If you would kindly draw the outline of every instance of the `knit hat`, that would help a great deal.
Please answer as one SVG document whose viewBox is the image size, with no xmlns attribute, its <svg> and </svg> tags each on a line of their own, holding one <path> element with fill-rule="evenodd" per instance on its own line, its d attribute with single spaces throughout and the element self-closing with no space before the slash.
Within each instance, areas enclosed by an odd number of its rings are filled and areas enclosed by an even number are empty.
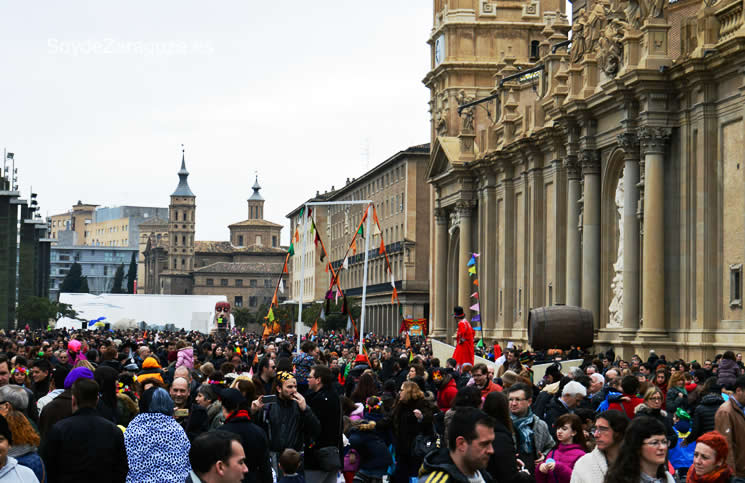
<svg viewBox="0 0 745 483">
<path fill-rule="evenodd" d="M 355 359 L 354 362 L 357 363 L 367 363 L 367 357 L 363 354 L 358 354 Z"/>
<path fill-rule="evenodd" d="M 75 352 L 79 352 L 81 348 L 81 342 L 75 339 L 73 339 L 69 341 L 68 345 L 68 349 L 71 351 Z"/>
<path fill-rule="evenodd" d="M 161 369 L 162 367 L 154 357 L 150 356 L 148 356 L 143 363 L 142 368 L 145 369 Z"/>
<path fill-rule="evenodd" d="M 13 445 L 12 438 L 12 433 L 6 420 L 3 416 L 0 415 L 0 434 L 8 440 L 9 445 Z"/>
<path fill-rule="evenodd" d="M 92 371 L 85 367 L 77 367 L 70 371 L 65 379 L 64 384 L 64 389 L 70 389 L 76 380 L 84 378 L 90 379 L 94 379 L 94 375 Z"/>
<path fill-rule="evenodd" d="M 150 356 L 145 359 L 142 366 L 142 370 L 137 374 L 138 378 L 137 380 L 142 384 L 149 379 L 153 379 L 156 380 L 162 384 L 164 384 L 161 367 L 157 360 L 154 357 Z"/>
<path fill-rule="evenodd" d="M 718 431 L 710 431 L 699 437 L 696 442 L 705 444 L 714 450 L 717 455 L 717 461 L 726 460 L 729 450 L 727 440 Z"/>
</svg>

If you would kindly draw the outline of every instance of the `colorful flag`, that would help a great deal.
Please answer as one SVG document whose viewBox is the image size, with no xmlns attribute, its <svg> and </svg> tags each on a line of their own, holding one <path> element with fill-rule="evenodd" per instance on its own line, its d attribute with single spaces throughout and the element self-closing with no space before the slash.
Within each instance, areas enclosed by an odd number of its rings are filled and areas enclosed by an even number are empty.
<svg viewBox="0 0 745 483">
<path fill-rule="evenodd" d="M 364 230 L 362 225 L 361 223 L 357 232 L 357 233 L 360 237 L 364 238 Z M 363 220 L 364 222 L 364 218 L 363 216 Z"/>
<path fill-rule="evenodd" d="M 480 307 L 478 303 L 476 303 L 470 307 L 470 310 L 478 312 L 480 311 Z"/>
<path fill-rule="evenodd" d="M 481 255 L 479 253 L 473 253 L 472 256 L 477 258 Z"/>
<path fill-rule="evenodd" d="M 480 339 L 478 343 L 477 342 L 477 347 L 482 348 L 484 347 L 484 344 L 483 339 Z"/>
<path fill-rule="evenodd" d="M 279 289 L 280 293 L 284 294 L 285 287 L 284 286 L 284 282 L 281 278 L 280 280 Z"/>
<path fill-rule="evenodd" d="M 294 235 L 295 241 L 299 243 L 300 239 L 299 235 L 299 231 L 297 227 L 296 226 L 296 230 Z"/>
<path fill-rule="evenodd" d="M 411 348 L 411 344 L 409 334 L 407 331 L 406 336 L 405 346 L 408 350 L 409 349 Z"/>
<path fill-rule="evenodd" d="M 356 254 L 357 250 L 356 238 L 352 240 L 351 245 L 351 249 L 353 254 Z"/>
<path fill-rule="evenodd" d="M 476 278 L 473 282 L 474 285 L 479 286 L 478 278 L 477 280 Z"/>
<path fill-rule="evenodd" d="M 472 317 L 471 322 L 481 322 L 480 316 L 479 314 L 476 314 Z"/>
<path fill-rule="evenodd" d="M 316 335 L 318 334 L 318 324 L 316 320 L 313 326 L 310 331 L 311 334 Z"/>
<path fill-rule="evenodd" d="M 275 318 L 272 307 L 271 306 L 266 317 L 264 318 L 272 322 L 274 322 Z"/>
<path fill-rule="evenodd" d="M 392 305 L 396 301 L 398 297 L 397 290 L 394 285 L 393 289 L 391 301 Z"/>
<path fill-rule="evenodd" d="M 474 266 L 476 262 L 475 257 L 472 256 L 467 264 L 468 267 Z"/>
<path fill-rule="evenodd" d="M 473 298 L 474 298 L 478 299 L 479 297 L 479 296 L 478 292 L 474 292 L 471 296 Z"/>
<path fill-rule="evenodd" d="M 379 250 L 379 255 L 381 255 L 385 253 L 386 251 L 385 247 L 385 243 L 381 236 L 381 240 Z"/>
<path fill-rule="evenodd" d="M 292 241 L 288 249 L 288 252 L 290 256 L 294 256 L 295 254 L 294 245 Z"/>
<path fill-rule="evenodd" d="M 471 274 L 475 275 L 476 273 L 476 268 L 475 266 L 471 266 L 468 270 L 468 273 Z"/>
<path fill-rule="evenodd" d="M 349 264 L 348 257 L 345 257 L 342 265 L 344 269 L 348 269 Z"/>
</svg>

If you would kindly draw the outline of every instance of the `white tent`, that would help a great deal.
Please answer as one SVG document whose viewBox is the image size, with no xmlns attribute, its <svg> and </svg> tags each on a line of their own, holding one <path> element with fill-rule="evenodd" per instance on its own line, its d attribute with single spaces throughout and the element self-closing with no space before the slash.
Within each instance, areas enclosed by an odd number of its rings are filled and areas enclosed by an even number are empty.
<svg viewBox="0 0 745 483">
<path fill-rule="evenodd" d="M 215 304 L 219 302 L 227 302 L 227 297 L 220 295 L 155 295 L 105 294 L 99 295 L 71 293 L 61 293 L 60 302 L 71 305 L 81 318 L 89 321 L 105 317 L 104 322 L 110 323 L 113 329 L 136 328 L 142 320 L 149 325 L 156 326 L 174 325 L 176 329 L 195 330 L 205 333 L 209 331 L 214 315 Z M 80 329 L 81 321 L 62 317 L 57 324 L 57 328 Z"/>
</svg>

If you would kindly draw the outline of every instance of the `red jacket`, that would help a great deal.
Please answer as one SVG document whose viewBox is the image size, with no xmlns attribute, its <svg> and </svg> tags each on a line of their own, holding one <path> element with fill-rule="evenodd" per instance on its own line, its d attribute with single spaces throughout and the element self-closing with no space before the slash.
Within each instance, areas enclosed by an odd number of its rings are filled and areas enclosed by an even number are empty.
<svg viewBox="0 0 745 483">
<path fill-rule="evenodd" d="M 456 384 L 454 379 L 451 379 L 444 387 L 438 391 L 437 404 L 440 410 L 444 412 L 451 408 L 454 399 L 458 391 Z"/>
<path fill-rule="evenodd" d="M 623 397 L 629 398 L 629 401 L 625 401 L 615 402 L 608 405 L 608 410 L 613 410 L 624 411 L 629 419 L 630 420 L 634 418 L 635 414 L 635 409 L 639 404 L 643 403 L 643 399 L 638 397 L 635 395 L 623 394 Z"/>
<path fill-rule="evenodd" d="M 501 386 L 490 380 L 489 381 L 485 388 L 481 389 L 481 396 L 483 400 L 489 393 L 494 392 L 500 392 L 503 390 L 502 386 Z"/>
</svg>

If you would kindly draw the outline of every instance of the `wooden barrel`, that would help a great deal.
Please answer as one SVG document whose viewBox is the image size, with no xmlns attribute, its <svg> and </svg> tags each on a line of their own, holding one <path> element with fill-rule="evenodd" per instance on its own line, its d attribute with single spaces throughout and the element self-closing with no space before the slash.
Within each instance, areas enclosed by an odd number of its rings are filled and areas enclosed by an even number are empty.
<svg viewBox="0 0 745 483">
<path fill-rule="evenodd" d="M 593 344 L 594 333 L 593 316 L 591 311 L 579 307 L 562 305 L 553 305 L 555 306 L 541 307 L 530 310 L 528 320 L 528 336 L 531 347 L 535 350 L 544 350 L 552 348 L 568 349 L 574 346 L 585 348 Z"/>
</svg>

